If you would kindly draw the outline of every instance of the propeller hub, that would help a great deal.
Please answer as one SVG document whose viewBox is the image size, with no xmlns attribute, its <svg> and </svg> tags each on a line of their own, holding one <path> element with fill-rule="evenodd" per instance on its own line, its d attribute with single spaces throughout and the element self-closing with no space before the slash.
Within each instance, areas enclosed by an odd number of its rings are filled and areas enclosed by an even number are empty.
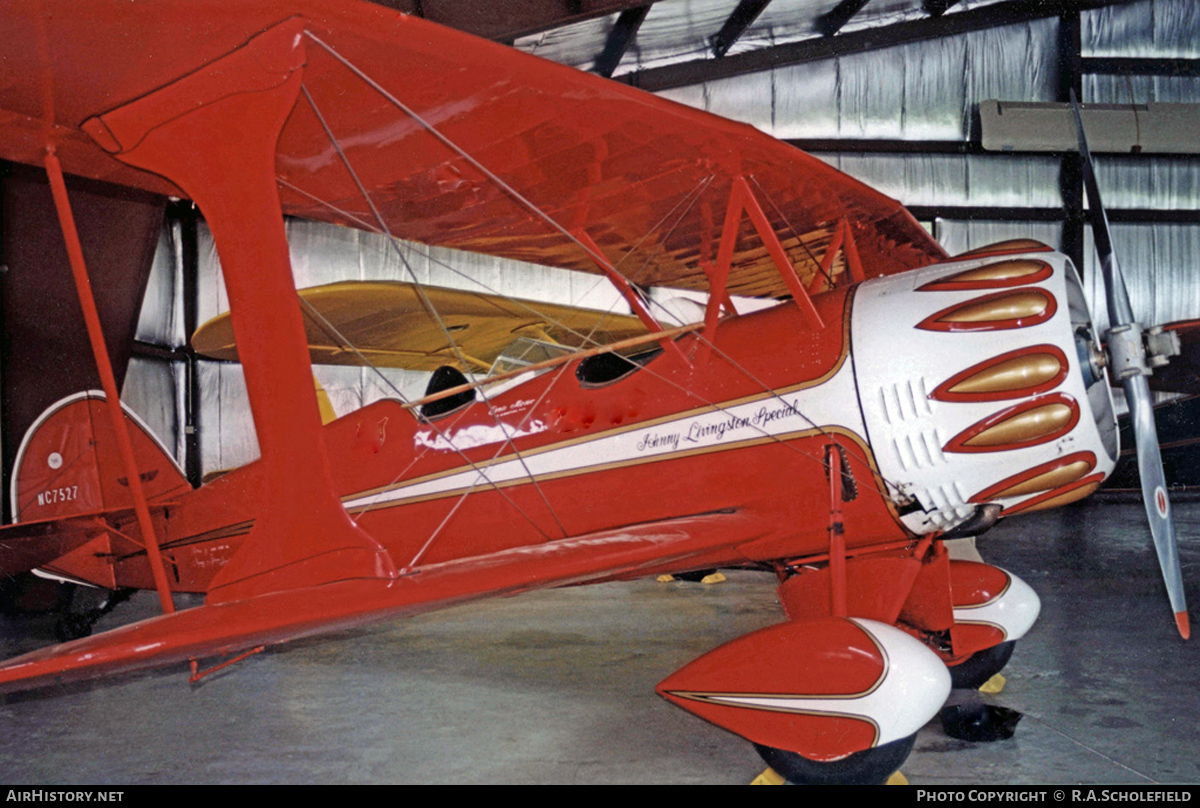
<svg viewBox="0 0 1200 808">
<path fill-rule="evenodd" d="M 1149 376 L 1152 372 L 1146 361 L 1146 352 L 1141 324 L 1134 322 L 1114 327 L 1108 332 L 1107 349 L 1109 365 L 1116 380 L 1121 381 L 1137 376 Z"/>
<path fill-rule="evenodd" d="M 1075 331 L 1076 352 L 1085 381 L 1085 385 L 1090 388 L 1094 384 L 1106 378 L 1104 372 L 1108 364 L 1108 358 L 1101 344 L 1089 327 L 1080 327 Z"/>
<path fill-rule="evenodd" d="M 1170 357 L 1180 355 L 1181 349 L 1178 334 L 1158 326 L 1144 330 L 1139 323 L 1133 322 L 1110 329 L 1108 336 L 1108 361 L 1116 380 L 1121 381 L 1137 376 L 1151 376 L 1154 369 L 1168 364 Z"/>
</svg>

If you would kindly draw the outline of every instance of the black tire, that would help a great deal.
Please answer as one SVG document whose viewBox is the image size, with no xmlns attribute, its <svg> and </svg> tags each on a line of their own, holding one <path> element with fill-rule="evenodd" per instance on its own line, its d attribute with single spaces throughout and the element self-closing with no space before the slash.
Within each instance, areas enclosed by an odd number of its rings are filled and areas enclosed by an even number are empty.
<svg viewBox="0 0 1200 808">
<path fill-rule="evenodd" d="M 960 664 L 949 666 L 953 689 L 977 689 L 1002 670 L 1010 660 L 1015 646 L 1015 641 L 1007 641 L 975 653 Z"/>
<path fill-rule="evenodd" d="M 696 583 L 700 583 L 706 577 L 717 572 L 717 569 L 707 569 L 679 573 L 675 573 L 673 577 L 680 581 Z"/>
<path fill-rule="evenodd" d="M 830 762 L 813 761 L 794 752 L 755 744 L 755 748 L 769 766 L 793 784 L 812 785 L 882 785 L 906 760 L 915 744 L 916 734 Z"/>
<path fill-rule="evenodd" d="M 60 642 L 67 642 L 92 635 L 93 621 L 86 615 L 67 613 L 60 617 L 55 626 L 55 633 Z"/>
</svg>

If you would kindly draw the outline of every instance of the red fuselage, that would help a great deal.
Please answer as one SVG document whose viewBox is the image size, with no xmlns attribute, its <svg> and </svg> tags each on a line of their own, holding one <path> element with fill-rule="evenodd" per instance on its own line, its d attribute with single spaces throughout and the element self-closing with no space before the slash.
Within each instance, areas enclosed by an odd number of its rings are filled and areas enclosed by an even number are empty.
<svg viewBox="0 0 1200 808">
<path fill-rule="evenodd" d="M 717 511 L 754 511 L 778 527 L 774 536 L 704 556 L 666 561 L 660 569 L 684 569 L 822 554 L 828 546 L 829 484 L 825 469 L 825 447 L 835 440 L 843 446 L 859 495 L 843 505 L 849 547 L 894 541 L 911 536 L 895 518 L 895 506 L 879 493 L 872 456 L 864 436 L 824 419 L 808 421 L 806 400 L 850 364 L 848 319 L 854 290 L 848 287 L 816 299 L 825 328 L 812 331 L 796 306 L 786 305 L 721 322 L 710 349 L 701 335 L 686 335 L 677 343 L 692 365 L 665 351 L 617 380 L 592 385 L 578 379 L 579 359 L 428 422 L 394 399 L 377 402 L 327 425 L 324 433 L 338 492 L 354 520 L 388 550 L 398 567 L 435 563 L 617 527 Z M 219 477 L 166 509 L 160 542 L 174 560 L 174 588 L 183 591 L 205 591 L 213 575 L 235 552 L 254 521 L 261 489 L 257 462 Z M 134 550 L 115 565 L 117 585 L 151 587 L 145 556 Z M 856 410 L 852 395 L 839 405 Z M 301 513 L 305 502 L 291 503 Z"/>
<path fill-rule="evenodd" d="M 846 475 L 839 497 L 847 549 L 892 545 L 943 532 L 990 511 L 990 517 L 1059 504 L 1085 496 L 1111 471 L 1117 450 L 1107 382 L 1080 364 L 1092 332 L 1075 273 L 1064 257 L 1040 251 L 1028 257 L 979 256 L 835 290 L 814 298 L 823 325 L 816 329 L 798 306 L 786 303 L 680 336 L 673 349 L 643 354 L 634 365 L 606 355 L 577 359 L 508 382 L 447 413 L 427 417 L 411 405 L 384 399 L 329 424 L 323 429 L 336 495 L 352 519 L 397 571 L 482 556 L 505 550 L 712 514 L 739 514 L 754 530 L 663 556 L 638 569 L 637 574 L 763 562 L 817 561 L 828 552 L 832 505 L 827 456 L 836 442 Z M 152 499 L 174 589 L 205 593 L 270 505 L 259 461 L 181 495 L 166 487 Z M 150 587 L 150 571 L 132 519 L 114 512 L 110 494 L 102 499 L 118 529 L 52 564 L 52 570 L 108 586 Z M 45 500 L 43 474 L 63 485 L 60 473 L 43 468 L 57 431 L 49 420 L 28 452 L 29 461 L 22 521 L 64 515 L 63 502 Z M 283 502 L 289 516 L 306 526 L 311 502 Z M 83 496 L 74 513 L 100 500 Z"/>
</svg>

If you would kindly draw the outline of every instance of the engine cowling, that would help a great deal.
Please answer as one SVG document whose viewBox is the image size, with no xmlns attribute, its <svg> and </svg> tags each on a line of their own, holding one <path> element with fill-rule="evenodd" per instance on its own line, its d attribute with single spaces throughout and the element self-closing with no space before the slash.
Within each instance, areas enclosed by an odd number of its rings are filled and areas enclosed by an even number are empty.
<svg viewBox="0 0 1200 808">
<path fill-rule="evenodd" d="M 890 496 L 900 507 L 907 528 L 922 534 L 951 529 L 974 516 L 981 505 L 998 503 L 1004 515 L 1067 503 L 1087 495 L 1112 471 L 1118 452 L 1116 420 L 1098 343 L 1076 271 L 1066 257 L 1047 249 L 1013 254 L 975 256 L 861 284 L 856 294 L 851 328 L 857 387 L 867 431 Z"/>
</svg>

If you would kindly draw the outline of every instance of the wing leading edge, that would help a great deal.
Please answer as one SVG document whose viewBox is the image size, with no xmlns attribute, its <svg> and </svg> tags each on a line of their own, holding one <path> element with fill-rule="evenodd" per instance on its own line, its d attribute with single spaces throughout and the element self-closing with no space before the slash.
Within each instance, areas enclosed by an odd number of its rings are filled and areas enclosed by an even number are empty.
<svg viewBox="0 0 1200 808">
<path fill-rule="evenodd" d="M 528 200 L 565 230 L 599 246 L 605 258 L 636 283 L 705 289 L 733 183 L 741 176 L 750 185 L 804 282 L 812 278 L 837 228 L 848 223 L 868 276 L 898 272 L 945 257 L 940 248 L 899 203 L 756 129 L 371 4 L 306 0 L 260 0 L 232 5 L 213 1 L 131 7 L 116 0 L 77 0 L 70 15 L 50 13 L 34 2 L 15 0 L 0 11 L 10 36 L 0 46 L 0 60 L 12 68 L 0 85 L 0 157 L 39 165 L 46 139 L 54 140 L 68 172 L 171 193 L 163 179 L 118 164 L 80 132 L 79 124 L 180 78 L 284 19 L 301 16 L 310 34 L 303 80 L 312 102 L 301 99 L 282 131 L 276 165 L 285 212 L 370 229 L 384 227 L 396 237 L 597 273 L 594 258 L 518 200 Z M 761 241 L 744 226 L 733 252 L 730 293 L 777 296 L 786 292 Z M 418 116 L 508 186 L 503 189 L 412 117 Z M 372 197 L 364 202 L 347 162 Z M 335 146 L 315 110 L 327 120 Z"/>
<path fill-rule="evenodd" d="M 616 576 L 629 576 L 651 567 L 686 563 L 709 552 L 766 537 L 771 533 L 765 522 L 750 514 L 721 512 L 686 517 L 604 531 L 452 562 L 428 565 L 394 579 L 347 580 L 316 587 L 279 592 L 230 603 L 203 606 L 145 620 L 84 639 L 35 651 L 0 664 L 0 692 L 10 692 L 166 665 L 341 630 L 389 617 L 412 615 L 496 595 L 505 595 Z"/>
</svg>

